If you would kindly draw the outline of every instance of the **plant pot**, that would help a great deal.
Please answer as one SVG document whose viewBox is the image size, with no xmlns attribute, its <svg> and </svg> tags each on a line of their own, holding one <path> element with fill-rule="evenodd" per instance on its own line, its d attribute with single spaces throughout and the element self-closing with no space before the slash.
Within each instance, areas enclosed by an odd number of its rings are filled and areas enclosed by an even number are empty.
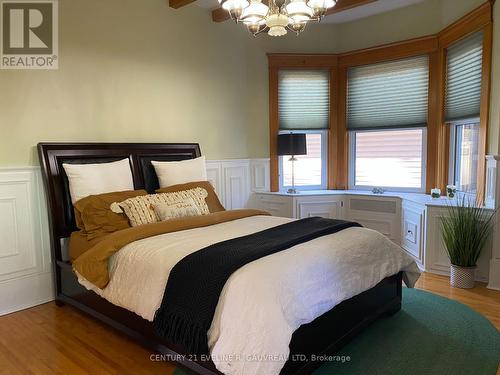
<svg viewBox="0 0 500 375">
<path fill-rule="evenodd" d="M 467 289 L 473 288 L 475 284 L 475 273 L 476 267 L 463 267 L 457 266 L 452 264 L 450 270 L 450 283 L 452 287 Z"/>
</svg>

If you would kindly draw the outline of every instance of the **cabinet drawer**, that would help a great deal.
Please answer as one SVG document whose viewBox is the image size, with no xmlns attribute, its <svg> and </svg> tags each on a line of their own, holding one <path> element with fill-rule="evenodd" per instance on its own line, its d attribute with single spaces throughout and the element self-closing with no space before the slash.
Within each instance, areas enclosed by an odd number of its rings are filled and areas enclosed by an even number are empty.
<svg viewBox="0 0 500 375">
<path fill-rule="evenodd" d="M 268 194 L 256 194 L 256 199 L 258 208 L 269 212 L 271 215 L 276 216 L 293 218 L 293 209 L 292 200 L 285 196 L 272 195 Z"/>
<path fill-rule="evenodd" d="M 316 216 L 333 219 L 340 219 L 342 216 L 342 201 L 337 201 L 335 202 L 297 202 L 297 218 L 301 219 Z"/>
</svg>

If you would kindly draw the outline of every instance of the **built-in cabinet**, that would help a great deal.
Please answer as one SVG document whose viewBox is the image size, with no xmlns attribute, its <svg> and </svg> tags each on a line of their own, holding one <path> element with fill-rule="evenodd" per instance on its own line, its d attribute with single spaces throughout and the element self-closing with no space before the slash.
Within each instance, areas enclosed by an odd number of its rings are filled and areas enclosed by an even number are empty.
<svg viewBox="0 0 500 375">
<path fill-rule="evenodd" d="M 441 239 L 441 223 L 440 218 L 447 213 L 446 207 L 447 202 L 443 200 L 435 201 L 422 194 L 402 194 L 398 196 L 380 196 L 367 193 L 348 191 L 314 191 L 291 195 L 283 193 L 257 192 L 251 201 L 254 207 L 269 211 L 272 215 L 296 218 L 303 218 L 315 216 L 337 219 L 344 219 L 357 222 L 368 228 L 377 230 L 402 247 L 408 254 L 414 258 L 420 268 L 428 272 L 445 275 L 449 275 L 450 263 Z M 482 281 L 488 281 L 489 271 L 489 264 L 492 254 L 492 241 L 490 241 L 478 262 L 478 268 L 476 272 L 476 279 Z"/>
<path fill-rule="evenodd" d="M 269 212 L 274 216 L 278 216 L 294 218 L 304 218 L 317 216 L 334 219 L 339 219 L 344 217 L 344 197 L 340 195 L 295 195 L 259 193 L 255 195 L 254 203 L 254 207 L 260 208 Z"/>
<path fill-rule="evenodd" d="M 274 193 L 264 192 L 256 193 L 252 203 L 252 207 L 263 209 L 275 216 L 280 216 L 294 218 L 303 218 L 315 216 L 336 219 L 344 219 L 358 222 L 365 227 L 379 231 L 395 242 L 399 244 L 401 236 L 401 199 L 392 197 L 375 197 L 345 194 L 338 191 L 315 191 L 296 194 Z"/>
</svg>

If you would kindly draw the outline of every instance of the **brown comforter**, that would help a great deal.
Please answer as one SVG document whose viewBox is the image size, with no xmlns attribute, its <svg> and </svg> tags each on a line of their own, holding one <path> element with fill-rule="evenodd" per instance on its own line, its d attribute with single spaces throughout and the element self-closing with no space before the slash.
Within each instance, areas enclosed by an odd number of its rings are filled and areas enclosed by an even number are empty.
<svg viewBox="0 0 500 375">
<path fill-rule="evenodd" d="M 174 219 L 156 223 L 133 227 L 115 232 L 105 237 L 76 259 L 73 263 L 73 269 L 90 282 L 102 289 L 109 283 L 108 265 L 108 259 L 114 254 L 129 243 L 142 239 L 162 234 L 212 225 L 242 218 L 259 215 L 269 215 L 269 213 L 260 210 L 248 209 L 224 211 L 202 216 Z"/>
</svg>

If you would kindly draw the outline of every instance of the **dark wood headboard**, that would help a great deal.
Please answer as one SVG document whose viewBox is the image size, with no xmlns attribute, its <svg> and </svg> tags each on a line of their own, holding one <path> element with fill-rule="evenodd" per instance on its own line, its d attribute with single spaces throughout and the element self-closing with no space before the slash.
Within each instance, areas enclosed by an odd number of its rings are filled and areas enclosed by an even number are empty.
<svg viewBox="0 0 500 375">
<path fill-rule="evenodd" d="M 177 161 L 195 158 L 201 156 L 199 144 L 193 143 L 178 144 L 160 143 L 38 143 L 38 150 L 48 201 L 49 219 L 54 260 L 62 260 L 61 247 L 61 239 L 69 237 L 71 233 L 77 229 L 75 224 L 73 207 L 70 199 L 68 179 L 62 166 L 63 163 L 85 164 L 94 163 L 102 163 L 120 160 L 128 158 L 131 166 L 135 189 L 145 189 L 149 192 L 153 192 L 159 187 L 157 177 L 151 162 L 152 160 L 165 161 Z"/>
</svg>

